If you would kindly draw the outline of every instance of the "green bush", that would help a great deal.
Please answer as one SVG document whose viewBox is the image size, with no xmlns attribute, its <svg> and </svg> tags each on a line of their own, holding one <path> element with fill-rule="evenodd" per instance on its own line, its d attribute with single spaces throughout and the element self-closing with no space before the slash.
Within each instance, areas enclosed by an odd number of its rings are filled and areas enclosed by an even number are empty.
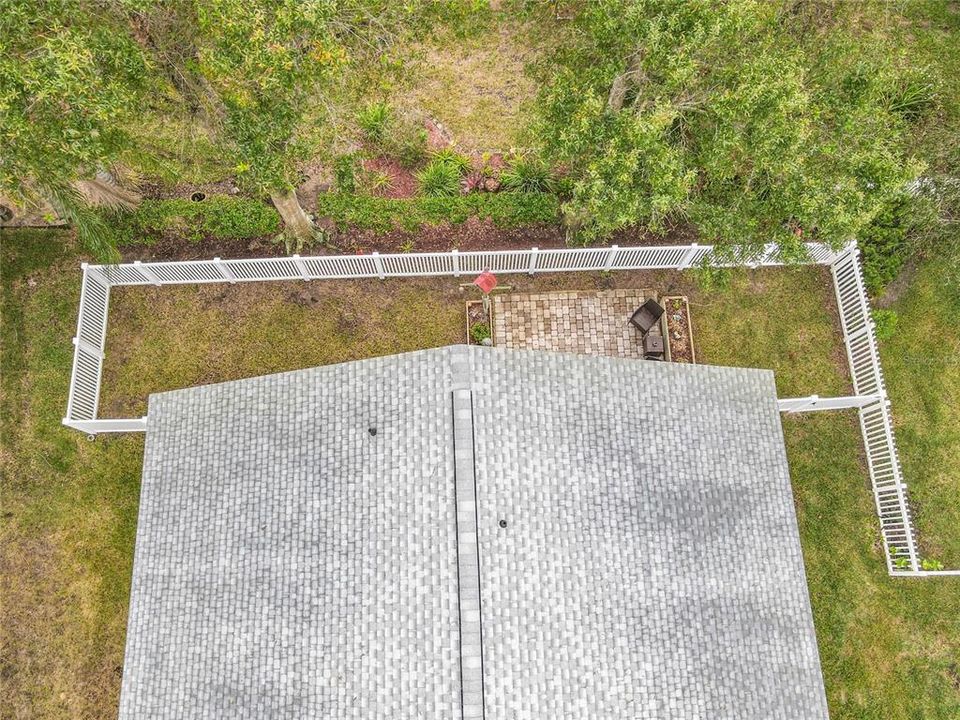
<svg viewBox="0 0 960 720">
<path fill-rule="evenodd" d="M 404 167 L 412 167 L 422 162 L 426 154 L 428 137 L 426 129 L 415 117 L 408 114 L 397 114 L 384 102 L 375 102 L 358 112 L 357 121 L 369 147 L 376 152 L 397 159 Z"/>
<path fill-rule="evenodd" d="M 549 168 L 545 163 L 538 159 L 520 156 L 513 159 L 505 170 L 500 174 L 500 180 L 503 188 L 510 191 L 527 192 L 549 192 L 551 179 Z"/>
<path fill-rule="evenodd" d="M 357 172 L 358 160 L 355 154 L 351 153 L 339 156 L 334 161 L 333 166 L 333 170 L 335 185 L 338 192 L 347 193 L 352 193 L 356 191 L 357 179 Z"/>
<path fill-rule="evenodd" d="M 878 340 L 883 341 L 887 340 L 894 336 L 896 332 L 898 321 L 898 315 L 895 311 L 886 309 L 874 309 L 871 314 L 875 325 L 875 333 Z"/>
<path fill-rule="evenodd" d="M 471 167 L 471 163 L 470 159 L 449 148 L 444 148 L 434 152 L 431 159 L 431 164 L 437 163 L 447 165 L 456 169 L 458 173 L 462 175 L 467 173 Z"/>
<path fill-rule="evenodd" d="M 392 113 L 388 105 L 382 102 L 374 102 L 358 112 L 357 121 L 366 138 L 372 142 L 379 143 L 383 141 L 392 119 Z"/>
<path fill-rule="evenodd" d="M 491 331 L 489 325 L 484 322 L 477 322 L 472 325 L 470 329 L 471 338 L 475 344 L 479 345 L 483 343 L 483 341 L 491 337 Z"/>
<path fill-rule="evenodd" d="M 860 235 L 860 247 L 863 253 L 865 282 L 869 293 L 876 295 L 881 293 L 886 285 L 897 276 L 904 262 L 908 247 L 908 233 L 912 226 L 913 203 L 911 198 L 901 197 L 887 203 Z"/>
<path fill-rule="evenodd" d="M 402 199 L 385 198 L 338 193 L 320 194 L 317 203 L 318 215 L 330 217 L 342 228 L 350 226 L 382 232 L 387 232 L 398 227 L 413 231 L 424 225 L 446 223 L 461 224 L 471 217 L 487 218 L 499 227 L 514 227 L 539 223 L 556 223 L 559 218 L 559 201 L 555 196 L 543 193 L 479 193 L 463 196 L 443 197 L 431 196 Z"/>
<path fill-rule="evenodd" d="M 109 221 L 116 230 L 119 244 L 151 244 L 166 234 L 179 234 L 190 241 L 197 242 L 208 236 L 229 239 L 239 239 L 274 235 L 280 231 L 280 219 L 274 208 L 263 202 L 251 199 L 224 195 L 214 195 L 201 202 L 194 202 L 186 199 L 144 200 L 134 212 L 109 213 Z"/>
<path fill-rule="evenodd" d="M 453 164 L 435 158 L 422 170 L 415 175 L 420 185 L 420 189 L 423 194 L 429 196 L 440 196 L 445 197 L 458 195 L 460 191 L 460 184 L 462 177 L 461 171 Z"/>
</svg>

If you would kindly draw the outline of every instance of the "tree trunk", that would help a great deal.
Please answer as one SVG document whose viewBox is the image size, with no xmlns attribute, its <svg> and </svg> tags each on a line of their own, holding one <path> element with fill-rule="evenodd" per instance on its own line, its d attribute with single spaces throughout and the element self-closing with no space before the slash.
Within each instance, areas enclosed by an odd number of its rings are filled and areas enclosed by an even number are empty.
<svg viewBox="0 0 960 720">
<path fill-rule="evenodd" d="M 613 81 L 608 95 L 607 110 L 613 113 L 618 113 L 623 107 L 628 91 L 640 85 L 645 78 L 642 67 L 643 54 L 639 51 L 630 58 L 625 72 L 617 76 Z"/>
<path fill-rule="evenodd" d="M 282 190 L 273 190 L 270 194 L 272 202 L 284 221 L 286 234 L 300 242 L 312 240 L 314 232 L 314 224 L 301 206 L 293 188 Z"/>
</svg>

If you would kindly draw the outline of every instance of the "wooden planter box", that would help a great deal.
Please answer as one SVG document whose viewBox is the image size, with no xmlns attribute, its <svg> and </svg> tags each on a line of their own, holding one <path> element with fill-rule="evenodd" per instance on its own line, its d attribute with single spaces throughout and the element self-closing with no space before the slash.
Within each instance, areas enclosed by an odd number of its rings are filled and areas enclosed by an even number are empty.
<svg viewBox="0 0 960 720">
<path fill-rule="evenodd" d="M 491 341 L 494 341 L 493 334 L 493 316 L 492 301 L 489 314 L 484 313 L 483 308 L 483 302 L 479 300 L 471 300 L 465 302 L 465 316 L 467 345 L 478 345 L 472 338 L 471 327 L 479 322 L 485 322 L 489 328 Z"/>
<path fill-rule="evenodd" d="M 692 325 L 690 317 L 688 300 L 686 296 L 667 296 L 661 299 L 665 309 L 664 317 L 664 331 L 666 354 L 667 359 L 674 362 L 689 363 L 696 363 L 695 350 Z M 673 337 L 675 332 L 680 333 L 680 338 Z"/>
</svg>

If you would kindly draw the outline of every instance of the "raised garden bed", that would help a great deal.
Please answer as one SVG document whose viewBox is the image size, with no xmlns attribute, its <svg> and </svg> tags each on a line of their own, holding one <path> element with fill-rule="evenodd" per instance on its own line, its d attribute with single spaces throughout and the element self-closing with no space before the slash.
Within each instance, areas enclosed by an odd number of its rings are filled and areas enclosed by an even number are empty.
<svg viewBox="0 0 960 720">
<path fill-rule="evenodd" d="M 662 300 L 665 311 L 664 315 L 666 331 L 665 335 L 668 360 L 681 363 L 695 363 L 696 361 L 688 301 L 686 296 L 665 296 Z"/>
<path fill-rule="evenodd" d="M 484 303 L 479 300 L 466 301 L 466 332 L 468 345 L 477 345 L 492 344 L 493 340 L 492 335 L 493 324 L 492 319 L 492 306 L 489 313 L 484 308 Z M 489 342 L 484 342 L 485 337 Z"/>
</svg>

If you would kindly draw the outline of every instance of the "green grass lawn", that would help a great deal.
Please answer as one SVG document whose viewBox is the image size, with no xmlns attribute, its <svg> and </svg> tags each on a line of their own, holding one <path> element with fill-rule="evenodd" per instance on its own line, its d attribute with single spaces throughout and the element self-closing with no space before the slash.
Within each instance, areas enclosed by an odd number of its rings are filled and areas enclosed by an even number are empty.
<svg viewBox="0 0 960 720">
<path fill-rule="evenodd" d="M 59 425 L 66 403 L 79 286 L 78 257 L 65 234 L 7 231 L 2 236 L 3 352 L 2 356 L 3 504 L 0 555 L 2 718 L 112 718 L 116 716 L 134 539 L 143 440 L 134 434 L 90 441 Z M 833 718 L 956 718 L 960 713 L 960 580 L 893 580 L 886 577 L 855 415 L 839 413 L 788 418 L 785 430 L 828 697 Z M 113 296 L 103 405 L 120 416 L 141 413 L 147 392 L 464 340 L 462 296 L 451 279 L 398 282 L 304 283 L 117 290 Z M 729 290 L 721 294 L 698 291 L 687 276 L 642 274 L 564 275 L 509 279 L 520 290 L 614 283 L 683 292 L 690 296 L 698 354 L 703 362 L 774 367 L 781 395 L 834 394 L 848 389 L 826 274 L 813 268 L 735 273 Z M 958 332 L 947 308 L 929 318 L 928 301 L 941 284 L 936 264 L 918 274 L 917 295 L 902 298 L 901 323 L 913 313 L 935 325 L 937 335 L 905 329 L 884 350 L 902 448 L 916 435 L 921 441 L 902 451 L 909 480 L 917 485 L 925 543 L 947 555 L 956 545 L 956 492 L 956 435 L 932 431 L 930 417 L 955 418 L 956 372 L 944 381 L 946 363 L 897 372 L 896 342 L 903 358 L 927 348 L 957 348 Z M 920 393 L 924 402 L 898 410 L 901 396 Z M 920 480 L 917 471 L 933 467 L 938 471 Z"/>
<path fill-rule="evenodd" d="M 918 268 L 906 291 L 892 307 L 898 314 L 897 330 L 893 337 L 880 343 L 881 358 L 889 388 L 904 475 L 909 483 L 923 555 L 939 559 L 950 568 L 960 568 L 960 251 L 953 255 L 928 260 Z M 960 581 L 958 577 L 956 590 L 960 595 Z"/>
</svg>

